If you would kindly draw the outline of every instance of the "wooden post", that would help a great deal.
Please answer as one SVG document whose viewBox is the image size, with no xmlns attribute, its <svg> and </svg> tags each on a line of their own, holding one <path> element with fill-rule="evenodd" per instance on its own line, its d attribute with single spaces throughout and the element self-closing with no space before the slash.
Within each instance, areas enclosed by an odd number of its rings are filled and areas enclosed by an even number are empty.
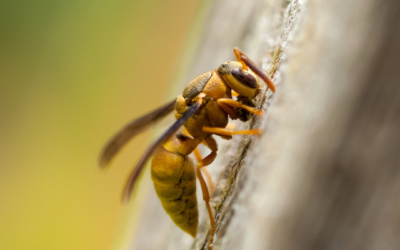
<svg viewBox="0 0 400 250">
<path fill-rule="evenodd" d="M 260 127 L 265 132 L 259 137 L 238 136 L 229 143 L 222 143 L 217 160 L 209 169 L 214 175 L 219 190 L 214 199 L 217 227 L 217 231 L 214 249 L 288 250 L 337 249 L 400 249 L 400 0 L 317 0 L 301 1 L 253 0 L 245 3 L 241 1 L 217 0 L 213 5 L 196 58 L 185 82 L 227 60 L 233 59 L 232 48 L 238 45 L 265 69 L 275 73 L 273 79 L 277 85 L 276 94 L 266 93 L 266 97 L 259 100 L 266 112 L 263 117 L 248 123 L 243 127 Z M 204 207 L 200 209 L 201 217 L 199 232 L 195 242 L 168 222 L 168 217 L 157 200 L 152 201 L 138 233 L 133 240 L 133 249 L 204 249 L 209 228 Z M 222 12 L 220 6 L 227 6 Z"/>
</svg>

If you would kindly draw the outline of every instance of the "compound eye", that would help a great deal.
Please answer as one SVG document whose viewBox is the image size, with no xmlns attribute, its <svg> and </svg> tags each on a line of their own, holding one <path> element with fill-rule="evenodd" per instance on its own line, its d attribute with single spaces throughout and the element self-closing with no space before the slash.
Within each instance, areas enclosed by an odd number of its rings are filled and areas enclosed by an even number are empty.
<svg viewBox="0 0 400 250">
<path fill-rule="evenodd" d="M 258 85 L 255 77 L 249 73 L 243 71 L 237 68 L 236 68 L 231 71 L 232 76 L 238 80 L 241 83 L 252 89 L 256 89 Z"/>
</svg>

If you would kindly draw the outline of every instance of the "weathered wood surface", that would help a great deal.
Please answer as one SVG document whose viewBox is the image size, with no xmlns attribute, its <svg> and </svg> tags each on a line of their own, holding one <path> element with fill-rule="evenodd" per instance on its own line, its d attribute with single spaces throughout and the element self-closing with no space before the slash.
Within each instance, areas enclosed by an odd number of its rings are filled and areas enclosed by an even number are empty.
<svg viewBox="0 0 400 250">
<path fill-rule="evenodd" d="M 181 84 L 186 83 L 199 74 L 214 68 L 223 61 L 233 59 L 231 49 L 236 46 L 241 47 L 266 70 L 277 67 L 274 79 L 278 86 L 276 94 L 270 98 L 270 92 L 262 100 L 266 115 L 240 127 L 260 127 L 265 132 L 259 137 L 237 137 L 228 143 L 222 142 L 217 161 L 209 168 L 219 188 L 213 200 L 218 226 L 214 249 L 268 249 L 279 250 L 302 249 L 400 249 L 400 20 L 400 1 L 378 0 L 290 1 L 264 0 L 239 1 L 219 0 L 213 4 L 194 63 Z M 163 210 L 153 190 L 150 192 L 139 230 L 132 240 L 132 249 L 203 249 L 207 237 L 209 226 L 204 206 L 200 207 L 201 218 L 199 232 L 195 241 L 175 227 Z M 276 59 L 272 55 L 279 47 L 281 52 Z"/>
</svg>

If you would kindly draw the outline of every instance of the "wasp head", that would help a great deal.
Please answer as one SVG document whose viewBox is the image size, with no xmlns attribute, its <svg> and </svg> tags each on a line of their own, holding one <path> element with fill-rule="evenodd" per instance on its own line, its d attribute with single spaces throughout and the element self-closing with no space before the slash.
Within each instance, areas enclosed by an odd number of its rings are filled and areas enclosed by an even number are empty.
<svg viewBox="0 0 400 250">
<path fill-rule="evenodd" d="M 254 97 L 258 93 L 259 85 L 256 77 L 253 72 L 244 70 L 242 65 L 240 62 L 232 61 L 222 63 L 217 70 L 222 76 L 225 81 L 229 87 L 242 96 L 249 97 Z"/>
</svg>

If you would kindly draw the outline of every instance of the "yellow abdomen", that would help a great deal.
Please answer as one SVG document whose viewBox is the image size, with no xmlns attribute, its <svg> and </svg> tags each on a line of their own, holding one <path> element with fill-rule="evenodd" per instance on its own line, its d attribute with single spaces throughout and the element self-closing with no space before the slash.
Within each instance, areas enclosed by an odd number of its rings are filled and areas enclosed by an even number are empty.
<svg viewBox="0 0 400 250">
<path fill-rule="evenodd" d="M 194 163 L 190 157 L 176 153 L 171 152 L 162 147 L 158 148 L 153 157 L 151 168 L 151 175 L 156 192 L 165 210 L 170 216 L 174 223 L 184 231 L 195 237 L 197 232 L 198 220 L 198 214 L 196 192 L 196 177 Z"/>
</svg>

